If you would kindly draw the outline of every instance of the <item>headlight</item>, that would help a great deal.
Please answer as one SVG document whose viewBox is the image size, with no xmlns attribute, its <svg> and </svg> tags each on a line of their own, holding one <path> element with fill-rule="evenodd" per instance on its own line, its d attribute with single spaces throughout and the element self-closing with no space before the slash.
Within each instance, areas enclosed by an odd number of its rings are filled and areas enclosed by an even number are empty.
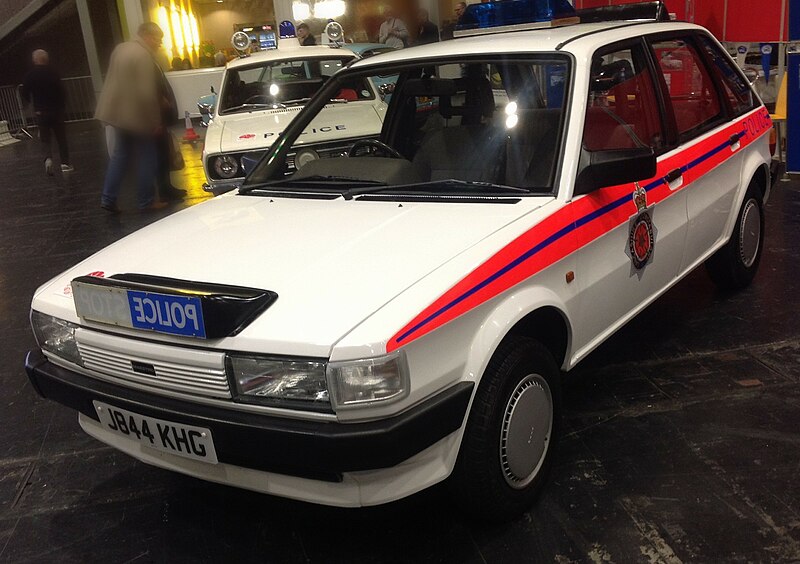
<svg viewBox="0 0 800 564">
<path fill-rule="evenodd" d="M 322 404 L 329 404 L 329 399 L 324 362 L 299 360 L 295 361 L 271 359 L 253 356 L 229 355 L 229 364 L 239 399 L 249 400 L 291 400 Z"/>
<path fill-rule="evenodd" d="M 401 399 L 409 393 L 409 378 L 407 364 L 404 353 L 400 351 L 391 355 L 379 358 L 337 363 L 329 363 L 327 369 L 329 386 L 333 407 L 338 409 L 368 404 L 389 402 Z"/>
<path fill-rule="evenodd" d="M 75 339 L 75 330 L 77 326 L 66 321 L 32 310 L 30 317 L 34 334 L 38 344 L 42 350 L 75 364 L 81 365 L 81 357 Z"/>
<path fill-rule="evenodd" d="M 213 167 L 218 176 L 223 179 L 230 179 L 236 177 L 239 171 L 240 166 L 236 157 L 232 155 L 221 155 L 219 156 L 213 157 Z"/>
</svg>

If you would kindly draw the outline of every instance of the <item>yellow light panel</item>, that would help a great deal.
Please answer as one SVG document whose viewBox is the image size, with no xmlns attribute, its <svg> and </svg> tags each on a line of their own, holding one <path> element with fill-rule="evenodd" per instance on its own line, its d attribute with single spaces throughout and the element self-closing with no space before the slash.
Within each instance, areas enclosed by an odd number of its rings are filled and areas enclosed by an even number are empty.
<svg viewBox="0 0 800 564">
<path fill-rule="evenodd" d="M 167 8 L 163 6 L 159 6 L 157 10 L 157 21 L 164 34 L 163 45 L 167 55 L 167 60 L 171 61 L 173 54 L 173 45 Z"/>
<path fill-rule="evenodd" d="M 200 44 L 198 24 L 195 15 L 192 13 L 190 13 L 190 19 L 192 35 L 194 42 L 196 48 L 199 49 Z"/>
<path fill-rule="evenodd" d="M 184 40 L 187 50 L 187 51 L 191 51 L 194 49 L 195 45 L 192 33 L 192 31 L 188 16 L 184 9 L 182 7 L 181 12 L 181 21 Z"/>
<path fill-rule="evenodd" d="M 178 10 L 173 7 L 171 13 L 171 19 L 173 39 L 173 44 L 178 54 L 182 54 L 184 49 L 184 40 L 181 25 L 181 19 Z"/>
</svg>

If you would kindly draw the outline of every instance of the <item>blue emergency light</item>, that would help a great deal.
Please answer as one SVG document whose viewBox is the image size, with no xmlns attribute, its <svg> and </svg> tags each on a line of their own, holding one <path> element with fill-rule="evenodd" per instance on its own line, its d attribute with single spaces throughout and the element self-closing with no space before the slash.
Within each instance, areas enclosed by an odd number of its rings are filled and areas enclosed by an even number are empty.
<svg viewBox="0 0 800 564">
<path fill-rule="evenodd" d="M 537 27 L 553 25 L 576 18 L 576 12 L 572 5 L 566 0 L 499 0 L 468 5 L 456 26 L 456 35 L 466 35 L 465 31 L 472 30 L 491 30 L 492 28 L 528 25 Z"/>
<path fill-rule="evenodd" d="M 285 39 L 292 38 L 296 37 L 296 30 L 294 25 L 291 21 L 285 20 L 280 22 L 279 27 L 279 35 L 280 39 Z"/>
</svg>

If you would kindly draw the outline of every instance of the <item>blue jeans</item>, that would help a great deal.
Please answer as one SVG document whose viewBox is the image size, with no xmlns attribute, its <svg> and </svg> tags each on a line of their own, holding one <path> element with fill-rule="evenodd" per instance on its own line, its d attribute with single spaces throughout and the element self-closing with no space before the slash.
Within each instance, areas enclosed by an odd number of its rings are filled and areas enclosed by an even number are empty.
<svg viewBox="0 0 800 564">
<path fill-rule="evenodd" d="M 136 134 L 115 128 L 113 151 L 108 165 L 101 200 L 102 205 L 114 205 L 130 162 L 133 157 L 138 157 L 137 183 L 138 187 L 138 208 L 146 208 L 154 201 L 155 182 L 157 167 L 157 146 L 155 137 Z"/>
</svg>

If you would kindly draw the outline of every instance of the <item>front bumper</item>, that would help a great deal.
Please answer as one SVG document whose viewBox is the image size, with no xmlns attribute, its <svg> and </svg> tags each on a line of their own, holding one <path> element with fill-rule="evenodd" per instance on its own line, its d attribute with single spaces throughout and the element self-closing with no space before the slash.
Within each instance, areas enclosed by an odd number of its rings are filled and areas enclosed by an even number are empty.
<svg viewBox="0 0 800 564">
<path fill-rule="evenodd" d="M 211 429 L 219 463 L 236 467 L 331 482 L 341 481 L 344 473 L 391 468 L 416 455 L 462 427 L 472 392 L 473 382 L 458 383 L 401 414 L 382 420 L 358 423 L 323 422 L 288 419 L 197 404 L 131 389 L 91 378 L 53 364 L 39 350 L 28 352 L 25 365 L 31 383 L 39 395 L 77 410 L 85 417 L 97 422 L 98 418 L 92 402 L 96 400 L 130 411 L 155 418 Z"/>
</svg>

